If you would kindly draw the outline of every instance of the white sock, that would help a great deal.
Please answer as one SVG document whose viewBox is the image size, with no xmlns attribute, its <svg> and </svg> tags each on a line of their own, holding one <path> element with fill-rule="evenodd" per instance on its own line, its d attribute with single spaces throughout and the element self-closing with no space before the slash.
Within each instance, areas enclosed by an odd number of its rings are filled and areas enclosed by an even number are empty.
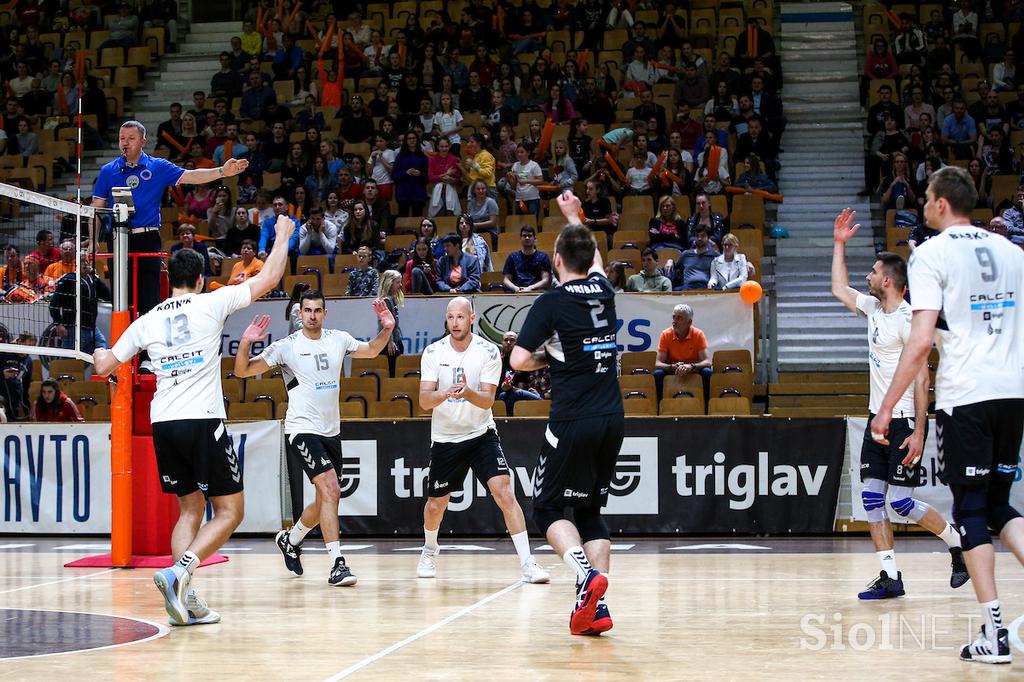
<svg viewBox="0 0 1024 682">
<path fill-rule="evenodd" d="M 961 547 L 961 539 L 960 535 L 957 531 L 951 524 L 947 523 L 945 529 L 936 535 L 945 542 L 948 548 Z"/>
<path fill-rule="evenodd" d="M 521 565 L 524 565 L 531 557 L 531 553 L 527 531 L 525 530 L 517 534 L 510 534 L 511 538 L 513 542 Z"/>
<path fill-rule="evenodd" d="M 563 556 L 564 562 L 572 568 L 577 578 L 577 584 L 581 584 L 586 578 L 592 567 L 581 546 L 575 546 L 569 548 Z"/>
<path fill-rule="evenodd" d="M 999 600 L 998 599 L 981 604 L 985 614 L 985 622 L 988 628 L 986 632 L 989 638 L 994 641 L 997 629 L 1003 628 L 1000 604 Z"/>
<path fill-rule="evenodd" d="M 340 541 L 326 542 L 327 551 L 332 561 L 342 557 L 340 546 Z"/>
<path fill-rule="evenodd" d="M 298 519 L 290 530 L 288 536 L 290 544 L 297 547 L 303 542 L 305 537 L 312 529 L 312 527 L 307 527 Z"/>
<path fill-rule="evenodd" d="M 186 573 L 191 576 L 194 570 L 200 563 L 199 557 L 191 551 L 186 551 L 174 565 L 173 568 L 178 576 L 180 577 Z"/>
<path fill-rule="evenodd" d="M 439 529 L 430 530 L 424 527 L 424 535 L 425 537 L 424 548 L 431 551 L 435 551 L 439 548 L 438 541 L 438 537 Z"/>
<path fill-rule="evenodd" d="M 889 578 L 894 580 L 898 579 L 898 572 L 894 549 L 876 552 L 882 568 Z"/>
</svg>

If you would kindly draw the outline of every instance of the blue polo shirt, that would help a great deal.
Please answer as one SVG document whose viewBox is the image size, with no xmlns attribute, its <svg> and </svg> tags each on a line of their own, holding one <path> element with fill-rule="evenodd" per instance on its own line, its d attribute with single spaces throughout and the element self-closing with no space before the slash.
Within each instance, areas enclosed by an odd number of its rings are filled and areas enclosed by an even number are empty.
<svg viewBox="0 0 1024 682">
<path fill-rule="evenodd" d="M 277 216 L 275 215 L 264 220 L 261 224 L 261 233 L 257 253 L 269 253 L 273 247 L 274 242 L 276 241 L 276 233 L 275 228 Z M 288 250 L 293 253 L 298 253 L 300 240 L 300 223 L 293 216 L 291 218 L 295 225 L 295 230 L 290 238 Z"/>
<path fill-rule="evenodd" d="M 109 208 L 113 202 L 111 189 L 115 186 L 127 186 L 131 189 L 135 210 L 129 221 L 130 227 L 159 227 L 161 223 L 160 211 L 163 194 L 167 187 L 176 185 L 185 170 L 164 159 L 151 156 L 143 152 L 138 163 L 129 169 L 123 155 L 102 167 L 93 187 L 93 197 L 104 199 Z"/>
<path fill-rule="evenodd" d="M 970 139 L 971 135 L 976 132 L 976 123 L 969 114 L 965 114 L 962 121 L 957 121 L 955 114 L 950 113 L 943 121 L 941 132 L 945 138 L 958 142 L 962 142 Z"/>
</svg>

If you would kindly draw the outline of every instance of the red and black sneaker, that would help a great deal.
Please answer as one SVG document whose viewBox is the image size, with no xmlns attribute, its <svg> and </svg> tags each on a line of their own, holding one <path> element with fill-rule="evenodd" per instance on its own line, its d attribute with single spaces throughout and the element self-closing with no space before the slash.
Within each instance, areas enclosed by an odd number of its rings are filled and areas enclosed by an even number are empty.
<svg viewBox="0 0 1024 682">
<path fill-rule="evenodd" d="M 595 613 L 594 619 L 590 628 L 579 634 L 586 635 L 599 635 L 612 629 L 613 625 L 609 610 L 604 600 L 602 598 L 598 603 Z"/>
<path fill-rule="evenodd" d="M 608 587 L 608 581 L 606 576 L 595 569 L 591 569 L 582 584 L 578 587 L 576 605 L 570 620 L 570 632 L 574 635 L 592 634 L 587 632 L 593 626 L 599 602 L 604 595 Z"/>
</svg>

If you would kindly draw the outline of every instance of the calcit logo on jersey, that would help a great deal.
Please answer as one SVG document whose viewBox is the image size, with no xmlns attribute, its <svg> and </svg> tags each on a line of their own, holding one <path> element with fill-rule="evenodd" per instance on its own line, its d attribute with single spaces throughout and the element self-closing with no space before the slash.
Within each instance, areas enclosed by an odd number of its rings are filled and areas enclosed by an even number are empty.
<svg viewBox="0 0 1024 682">
<path fill-rule="evenodd" d="M 338 388 L 338 382 L 329 381 L 327 382 L 316 382 L 313 388 L 317 391 L 326 390 L 333 390 Z"/>
<path fill-rule="evenodd" d="M 166 372 L 170 372 L 172 376 L 176 376 L 181 373 L 187 373 L 190 369 L 185 372 L 180 372 L 184 368 L 190 368 L 196 365 L 201 365 L 203 361 L 202 355 L 202 351 L 189 351 L 178 355 L 168 356 L 161 359 L 160 368 Z"/>
<path fill-rule="evenodd" d="M 1009 308 L 1015 308 L 1015 292 L 1009 291 L 1007 292 L 1000 292 L 993 294 L 973 294 L 970 296 L 971 306 L 971 310 L 991 310 Z"/>
<path fill-rule="evenodd" d="M 615 333 L 597 337 L 590 337 L 583 340 L 583 351 L 588 352 L 602 350 L 613 350 L 616 348 Z"/>
</svg>

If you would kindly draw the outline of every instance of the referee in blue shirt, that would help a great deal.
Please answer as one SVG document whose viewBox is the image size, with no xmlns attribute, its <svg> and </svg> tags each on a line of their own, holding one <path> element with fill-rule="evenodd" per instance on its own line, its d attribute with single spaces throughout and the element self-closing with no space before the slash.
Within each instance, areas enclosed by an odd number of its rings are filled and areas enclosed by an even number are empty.
<svg viewBox="0 0 1024 682">
<path fill-rule="evenodd" d="M 146 129 L 139 121 L 129 120 L 122 124 L 119 131 L 119 147 L 124 154 L 101 168 L 93 189 L 92 206 L 102 208 L 112 204 L 112 186 L 126 186 L 131 189 L 135 210 L 129 221 L 130 229 L 128 247 L 129 253 L 159 252 L 163 249 L 160 234 L 161 217 L 160 212 L 162 198 L 166 189 L 182 183 L 199 185 L 237 175 L 247 168 L 248 160 L 230 159 L 218 168 L 185 170 L 164 159 L 151 156 L 143 152 L 146 141 Z M 138 265 L 138 301 L 133 300 L 131 281 L 134 264 L 129 262 L 129 289 L 130 303 L 136 303 L 136 315 L 141 316 L 157 305 L 159 297 L 160 258 L 140 258 Z M 90 233 L 90 243 L 95 245 L 97 224 L 94 219 Z"/>
</svg>

